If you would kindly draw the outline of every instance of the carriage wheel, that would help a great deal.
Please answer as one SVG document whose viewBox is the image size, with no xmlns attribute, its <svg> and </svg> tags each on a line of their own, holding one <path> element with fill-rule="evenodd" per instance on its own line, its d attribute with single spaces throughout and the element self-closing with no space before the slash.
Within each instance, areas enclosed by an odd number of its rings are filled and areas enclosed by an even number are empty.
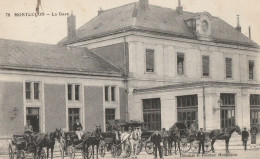
<svg viewBox="0 0 260 159">
<path fill-rule="evenodd" d="M 46 159 L 47 157 L 45 150 L 46 149 L 43 149 L 41 150 L 40 159 Z"/>
<path fill-rule="evenodd" d="M 211 150 L 211 142 L 207 140 L 205 144 L 204 142 L 204 146 L 205 152 L 210 152 Z"/>
<path fill-rule="evenodd" d="M 69 146 L 67 152 L 70 159 L 74 159 L 75 157 L 75 148 L 73 146 Z"/>
<path fill-rule="evenodd" d="M 14 151 L 12 145 L 13 144 L 9 144 L 9 149 L 8 147 L 9 155 L 9 159 L 14 159 Z"/>
<path fill-rule="evenodd" d="M 111 148 L 111 154 L 114 159 L 116 157 L 116 153 L 117 149 L 115 145 L 112 145 Z"/>
<path fill-rule="evenodd" d="M 131 154 L 131 147 L 128 143 L 126 147 L 126 157 L 129 157 Z"/>
<path fill-rule="evenodd" d="M 146 152 L 149 154 L 153 154 L 153 150 L 154 152 L 153 147 L 153 143 L 151 142 L 146 142 L 145 147 Z"/>
<path fill-rule="evenodd" d="M 183 152 L 188 152 L 191 148 L 191 143 L 187 142 L 180 142 L 180 151 Z"/>
<path fill-rule="evenodd" d="M 105 145 L 101 144 L 103 145 L 100 145 L 99 149 L 99 153 L 101 157 L 104 157 L 105 155 Z"/>
</svg>

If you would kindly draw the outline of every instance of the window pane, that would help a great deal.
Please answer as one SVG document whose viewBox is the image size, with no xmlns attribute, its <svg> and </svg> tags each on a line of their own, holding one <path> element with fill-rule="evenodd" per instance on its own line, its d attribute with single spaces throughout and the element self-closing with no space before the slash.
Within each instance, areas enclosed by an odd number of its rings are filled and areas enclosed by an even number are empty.
<svg viewBox="0 0 260 159">
<path fill-rule="evenodd" d="M 34 83 L 34 99 L 39 99 L 39 83 Z"/>
<path fill-rule="evenodd" d="M 249 79 L 254 79 L 254 61 L 251 61 L 250 59 L 249 64 Z"/>
<path fill-rule="evenodd" d="M 148 49 L 146 49 L 146 72 L 154 72 L 154 50 Z"/>
<path fill-rule="evenodd" d="M 116 94 L 115 87 L 111 87 L 111 100 L 114 101 L 115 101 L 115 100 L 116 96 L 115 98 Z"/>
<path fill-rule="evenodd" d="M 109 101 L 109 87 L 107 86 L 105 86 L 105 101 Z"/>
<path fill-rule="evenodd" d="M 106 109 L 105 112 L 106 122 L 107 124 L 109 120 L 115 120 L 115 109 Z"/>
<path fill-rule="evenodd" d="M 68 100 L 72 100 L 72 85 L 68 85 Z"/>
<path fill-rule="evenodd" d="M 79 100 L 79 98 L 80 88 L 79 90 L 80 86 L 79 85 L 75 85 L 75 100 Z"/>
<path fill-rule="evenodd" d="M 181 75 L 182 74 L 184 74 L 184 54 L 182 53 L 178 53 L 177 56 L 177 73 Z"/>
<path fill-rule="evenodd" d="M 26 99 L 31 99 L 31 83 L 30 82 L 26 82 Z"/>
<path fill-rule="evenodd" d="M 226 58 L 226 78 L 232 78 L 232 59 L 230 58 Z"/>
<path fill-rule="evenodd" d="M 202 62 L 203 76 L 209 76 L 209 56 L 202 56 Z"/>
</svg>

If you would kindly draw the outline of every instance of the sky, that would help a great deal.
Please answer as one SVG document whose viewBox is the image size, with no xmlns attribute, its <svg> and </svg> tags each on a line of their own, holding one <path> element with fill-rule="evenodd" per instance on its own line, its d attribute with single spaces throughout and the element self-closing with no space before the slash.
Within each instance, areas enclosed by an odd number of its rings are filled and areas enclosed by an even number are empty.
<svg viewBox="0 0 260 159">
<path fill-rule="evenodd" d="M 126 4 L 139 1 L 140 0 L 41 0 L 40 12 L 44 12 L 46 14 L 51 14 L 48 16 L 24 16 L 20 17 L 13 14 L 17 13 L 35 13 L 35 11 L 37 0 L 0 0 L 1 3 L 0 8 L 0 38 L 45 43 L 56 44 L 67 35 L 67 15 L 50 16 L 53 14 L 66 13 L 71 13 L 73 10 L 73 14 L 76 15 L 76 26 L 78 28 L 96 16 L 97 16 L 97 11 L 101 8 L 105 10 L 120 6 Z M 260 0 L 182 0 L 182 4 L 185 11 L 196 12 L 202 12 L 207 11 L 213 16 L 219 17 L 228 23 L 233 26 L 237 26 L 237 20 L 236 16 L 240 14 L 240 22 L 242 29 L 242 33 L 248 37 L 248 26 L 251 26 L 252 30 L 252 39 L 260 45 L 260 17 Z M 178 3 L 178 0 L 149 0 L 149 4 L 170 8 L 175 9 Z"/>
</svg>

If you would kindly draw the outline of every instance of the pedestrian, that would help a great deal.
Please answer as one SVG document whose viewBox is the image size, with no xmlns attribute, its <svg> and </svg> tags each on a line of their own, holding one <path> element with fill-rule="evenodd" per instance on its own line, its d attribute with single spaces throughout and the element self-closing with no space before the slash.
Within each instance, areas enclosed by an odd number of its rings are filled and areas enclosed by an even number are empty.
<svg viewBox="0 0 260 159">
<path fill-rule="evenodd" d="M 247 150 L 247 143 L 249 135 L 249 134 L 246 130 L 246 128 L 244 128 L 244 130 L 242 132 L 242 140 L 244 148 L 244 150 Z"/>
<path fill-rule="evenodd" d="M 251 129 L 250 131 L 251 137 L 251 147 L 256 147 L 256 137 L 258 133 L 258 131 L 255 125 L 256 124 L 254 124 Z"/>
<path fill-rule="evenodd" d="M 198 130 L 198 125 L 196 120 L 193 120 L 193 122 L 190 127 L 191 136 L 195 136 L 197 134 Z"/>
<path fill-rule="evenodd" d="M 199 141 L 199 147 L 197 157 L 200 153 L 201 148 L 202 150 L 202 154 L 206 153 L 205 152 L 204 146 L 205 136 L 205 135 L 203 131 L 203 128 L 200 128 L 200 130 L 197 134 L 196 136 L 198 141 Z"/>
<path fill-rule="evenodd" d="M 155 159 L 157 158 L 157 149 L 159 151 L 159 155 L 161 159 L 162 159 L 161 144 L 162 146 L 162 139 L 161 135 L 160 135 L 158 130 L 156 130 L 154 134 L 151 136 L 151 140 L 154 146 L 154 149 Z"/>
<path fill-rule="evenodd" d="M 82 128 L 83 129 L 82 125 L 79 121 L 79 119 L 76 119 L 76 123 L 74 123 L 73 128 L 73 129 L 77 135 L 79 140 L 81 140 L 81 138 L 83 134 Z"/>
<path fill-rule="evenodd" d="M 163 147 L 165 154 L 163 155 L 168 156 L 168 141 L 169 135 L 165 128 L 163 128 L 161 133 L 162 137 Z"/>
</svg>

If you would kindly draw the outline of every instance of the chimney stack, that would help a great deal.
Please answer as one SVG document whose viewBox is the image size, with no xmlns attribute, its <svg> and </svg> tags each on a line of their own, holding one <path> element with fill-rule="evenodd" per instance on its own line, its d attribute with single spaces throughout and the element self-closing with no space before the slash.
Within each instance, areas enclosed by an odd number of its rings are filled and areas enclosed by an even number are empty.
<svg viewBox="0 0 260 159">
<path fill-rule="evenodd" d="M 68 35 L 68 39 L 69 41 L 73 40 L 76 36 L 76 18 L 74 14 L 73 16 L 73 11 L 70 16 L 67 17 L 67 21 Z"/>
<path fill-rule="evenodd" d="M 176 12 L 179 14 L 177 15 L 182 15 L 183 13 L 183 8 L 181 4 L 181 0 L 178 0 L 178 5 L 176 9 Z"/>
<path fill-rule="evenodd" d="M 139 0 L 139 7 L 144 10 L 149 9 L 149 0 Z"/>
<path fill-rule="evenodd" d="M 251 39 L 251 26 L 249 26 L 249 39 Z"/>
<path fill-rule="evenodd" d="M 101 15 L 104 11 L 101 7 L 99 11 L 98 10 L 98 15 Z"/>
<path fill-rule="evenodd" d="M 241 32 L 241 28 L 240 23 L 239 15 L 237 15 L 237 25 L 236 29 L 240 32 Z"/>
</svg>

